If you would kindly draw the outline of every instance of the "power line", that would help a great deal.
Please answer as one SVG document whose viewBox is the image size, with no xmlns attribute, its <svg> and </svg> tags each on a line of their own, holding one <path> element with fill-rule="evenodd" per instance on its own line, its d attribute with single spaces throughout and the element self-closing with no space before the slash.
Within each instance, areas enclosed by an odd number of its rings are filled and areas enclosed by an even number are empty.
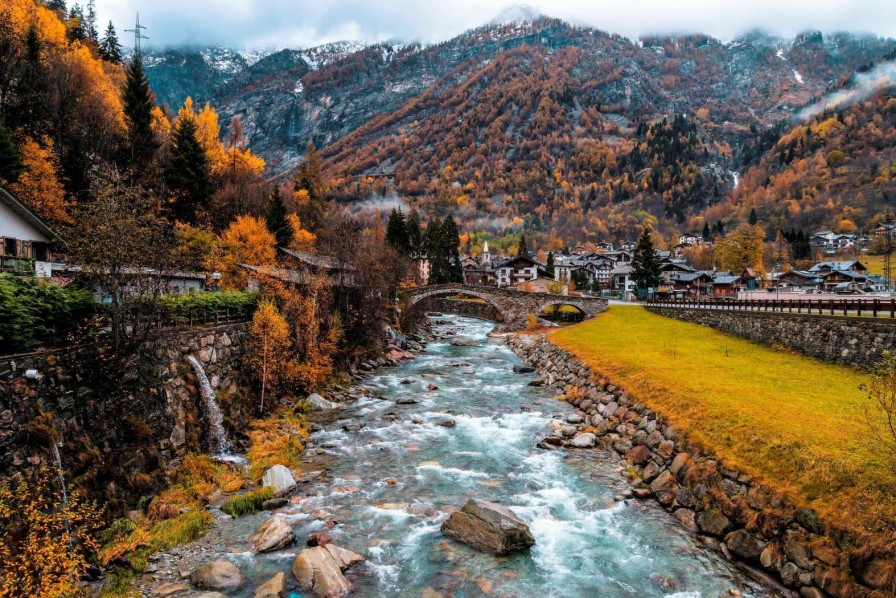
<svg viewBox="0 0 896 598">
<path fill-rule="evenodd" d="M 141 25 L 139 18 L 139 11 L 136 16 L 136 23 L 133 29 L 126 29 L 123 31 L 134 33 L 134 54 L 138 59 L 141 55 L 141 40 L 148 40 L 149 38 L 143 35 L 142 31 L 147 29 L 147 27 Z"/>
</svg>

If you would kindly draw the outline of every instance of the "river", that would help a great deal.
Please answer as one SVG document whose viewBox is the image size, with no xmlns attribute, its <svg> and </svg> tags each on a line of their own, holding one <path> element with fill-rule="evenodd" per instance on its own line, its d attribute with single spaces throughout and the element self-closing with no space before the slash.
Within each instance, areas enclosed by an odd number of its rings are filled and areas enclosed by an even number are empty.
<svg viewBox="0 0 896 598">
<path fill-rule="evenodd" d="M 528 386 L 535 375 L 514 373 L 511 368 L 522 363 L 503 343 L 486 339 L 492 324 L 468 318 L 444 317 L 433 327 L 437 334 L 452 333 L 478 341 L 478 346 L 453 346 L 446 340 L 432 341 L 425 352 L 395 368 L 380 370 L 361 384 L 368 396 L 345 408 L 312 435 L 307 465 L 313 480 L 300 491 L 309 498 L 286 512 L 300 542 L 311 532 L 326 529 L 323 518 L 341 522 L 328 531 L 336 544 L 364 554 L 368 560 L 348 572 L 358 597 L 419 596 L 428 587 L 448 596 L 510 596 L 559 597 L 668 596 L 678 597 L 759 596 L 764 592 L 652 502 L 614 500 L 627 486 L 618 462 L 598 450 L 545 451 L 534 448 L 537 441 L 547 435 L 550 419 L 572 413 L 569 406 L 553 399 L 550 389 Z M 461 506 L 469 496 L 502 502 L 529 523 L 537 544 L 529 552 L 500 558 L 464 546 L 439 533 L 445 507 Z M 251 596 L 255 586 L 277 571 L 287 571 L 298 548 L 258 557 L 238 547 L 269 514 L 259 514 L 231 522 L 224 531 L 236 544 L 229 555 L 250 578 L 241 595 Z M 418 501 L 435 505 L 435 515 L 414 516 L 405 507 Z M 354 422 L 366 424 L 360 431 L 346 431 Z M 420 402 L 399 405 L 401 399 Z M 441 426 L 450 419 L 455 427 Z"/>
</svg>

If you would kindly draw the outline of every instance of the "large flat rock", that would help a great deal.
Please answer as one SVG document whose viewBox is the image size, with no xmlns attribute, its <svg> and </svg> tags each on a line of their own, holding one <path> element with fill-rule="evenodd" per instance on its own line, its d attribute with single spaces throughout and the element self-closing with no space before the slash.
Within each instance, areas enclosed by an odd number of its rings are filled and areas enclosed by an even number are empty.
<svg viewBox="0 0 896 598">
<path fill-rule="evenodd" d="M 501 555 L 527 549 L 536 543 L 531 533 L 527 524 L 509 509 L 495 503 L 479 499 L 469 499 L 461 510 L 451 514 L 441 527 L 441 531 L 462 542 L 481 550 Z"/>
<path fill-rule="evenodd" d="M 302 590 L 311 592 L 324 598 L 340 598 L 353 591 L 353 586 L 342 573 L 352 565 L 365 560 L 362 556 L 349 550 L 330 544 L 303 549 L 295 559 L 292 568 L 292 572 Z"/>
</svg>

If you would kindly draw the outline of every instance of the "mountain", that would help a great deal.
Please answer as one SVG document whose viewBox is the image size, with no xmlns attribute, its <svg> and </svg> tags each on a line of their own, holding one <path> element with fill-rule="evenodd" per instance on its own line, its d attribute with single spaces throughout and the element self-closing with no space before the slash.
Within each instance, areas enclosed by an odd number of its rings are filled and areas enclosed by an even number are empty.
<svg viewBox="0 0 896 598">
<path fill-rule="evenodd" d="M 274 175 L 286 173 L 298 162 L 309 140 L 322 149 L 338 195 L 344 200 L 396 191 L 423 207 L 453 210 L 468 221 L 480 217 L 584 240 L 602 235 L 631 236 L 650 215 L 679 228 L 731 194 L 739 149 L 806 104 L 843 84 L 858 70 L 896 49 L 895 41 L 860 35 L 808 33 L 787 40 L 752 31 L 728 43 L 703 35 L 630 39 L 524 12 L 502 18 L 437 45 L 376 44 L 357 48 L 344 44 L 302 51 L 282 50 L 251 63 L 238 53 L 168 50 L 148 65 L 149 79 L 160 99 L 176 106 L 187 92 L 216 104 L 224 122 L 239 116 L 252 149 L 266 159 Z"/>
</svg>

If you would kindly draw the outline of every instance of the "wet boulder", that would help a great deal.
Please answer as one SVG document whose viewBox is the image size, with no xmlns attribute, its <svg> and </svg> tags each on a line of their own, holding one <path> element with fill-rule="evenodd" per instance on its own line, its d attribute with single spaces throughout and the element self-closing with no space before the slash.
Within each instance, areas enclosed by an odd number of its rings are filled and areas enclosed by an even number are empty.
<svg viewBox="0 0 896 598">
<path fill-rule="evenodd" d="M 286 495 L 295 488 L 296 482 L 290 470 L 283 465 L 277 464 L 268 469 L 262 477 L 262 485 L 273 488 L 276 496 L 280 497 Z"/>
<path fill-rule="evenodd" d="M 365 559 L 358 554 L 331 544 L 303 549 L 295 559 L 292 566 L 292 573 L 302 590 L 311 592 L 325 598 L 341 598 L 353 590 L 352 584 L 344 577 L 343 572 L 356 563 L 361 562 Z"/>
<path fill-rule="evenodd" d="M 286 577 L 283 572 L 278 572 L 273 577 L 255 589 L 254 598 L 284 598 L 287 594 L 287 586 Z"/>
<path fill-rule="evenodd" d="M 231 590 L 239 588 L 243 583 L 243 577 L 238 568 L 231 562 L 224 560 L 220 560 L 207 563 L 193 571 L 191 575 L 191 582 L 193 586 L 199 589 L 221 591 Z"/>
<path fill-rule="evenodd" d="M 523 374 L 532 373 L 536 370 L 534 367 L 526 365 L 517 365 L 513 366 L 514 373 Z"/>
<path fill-rule="evenodd" d="M 250 540 L 256 552 L 263 553 L 282 549 L 294 543 L 295 537 L 292 528 L 286 522 L 284 516 L 276 516 L 261 524 L 250 538 Z"/>
<path fill-rule="evenodd" d="M 451 514 L 441 527 L 442 532 L 462 542 L 478 549 L 501 555 L 527 549 L 536 543 L 527 524 L 508 508 L 491 502 L 478 499 L 469 499 L 461 510 Z"/>
<path fill-rule="evenodd" d="M 319 393 L 311 393 L 305 400 L 307 404 L 311 406 L 314 410 L 327 411 L 334 409 L 336 405 L 330 401 L 326 400 Z"/>
<path fill-rule="evenodd" d="M 478 346 L 479 344 L 478 342 L 472 339 L 466 338 L 454 338 L 449 342 L 453 346 Z"/>
<path fill-rule="evenodd" d="M 576 448 L 591 448 L 596 445 L 597 439 L 593 433 L 583 433 L 578 435 L 568 442 L 568 446 Z"/>
</svg>

